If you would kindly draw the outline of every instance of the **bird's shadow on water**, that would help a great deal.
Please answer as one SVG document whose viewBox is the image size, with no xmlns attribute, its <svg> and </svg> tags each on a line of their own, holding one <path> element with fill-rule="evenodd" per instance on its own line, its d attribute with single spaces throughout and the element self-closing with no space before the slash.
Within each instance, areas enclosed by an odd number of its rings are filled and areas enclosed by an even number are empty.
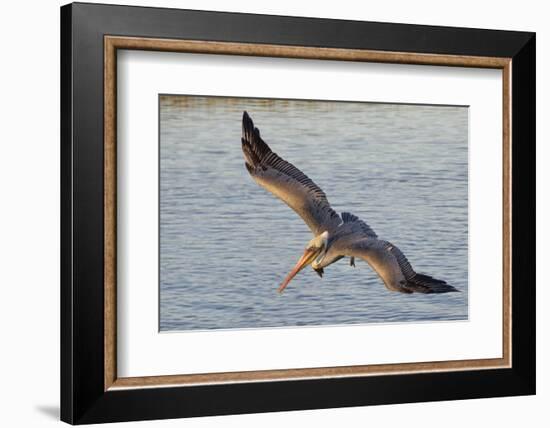
<svg viewBox="0 0 550 428">
<path fill-rule="evenodd" d="M 35 408 L 41 413 L 48 417 L 57 420 L 61 419 L 60 418 L 60 411 L 59 406 L 55 405 L 37 405 Z"/>
</svg>

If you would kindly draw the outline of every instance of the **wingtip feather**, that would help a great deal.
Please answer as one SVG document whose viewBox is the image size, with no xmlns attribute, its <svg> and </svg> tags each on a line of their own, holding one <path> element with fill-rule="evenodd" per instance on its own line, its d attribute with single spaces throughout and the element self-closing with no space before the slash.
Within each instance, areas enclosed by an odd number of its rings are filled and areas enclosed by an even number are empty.
<svg viewBox="0 0 550 428">
<path fill-rule="evenodd" d="M 253 121 L 249 115 L 246 110 L 244 112 L 243 110 L 242 127 L 242 138 L 250 142 L 251 141 L 254 134 L 254 125 Z"/>
<path fill-rule="evenodd" d="M 437 279 L 427 275 L 420 274 L 416 274 L 414 278 L 410 279 L 407 283 L 407 287 L 413 291 L 423 293 L 436 293 L 461 292 L 453 286 L 449 284 L 445 281 Z"/>
</svg>

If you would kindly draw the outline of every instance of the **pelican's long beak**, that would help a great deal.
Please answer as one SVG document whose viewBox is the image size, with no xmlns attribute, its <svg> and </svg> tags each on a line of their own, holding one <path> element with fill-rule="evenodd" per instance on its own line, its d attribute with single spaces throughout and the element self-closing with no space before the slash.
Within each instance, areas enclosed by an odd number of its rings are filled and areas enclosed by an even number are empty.
<svg viewBox="0 0 550 428">
<path fill-rule="evenodd" d="M 297 263 L 284 280 L 278 289 L 278 293 L 282 293 L 289 283 L 294 277 L 298 273 L 305 267 L 313 261 L 319 253 L 320 249 L 306 249 L 304 253 L 298 261 Z"/>
</svg>

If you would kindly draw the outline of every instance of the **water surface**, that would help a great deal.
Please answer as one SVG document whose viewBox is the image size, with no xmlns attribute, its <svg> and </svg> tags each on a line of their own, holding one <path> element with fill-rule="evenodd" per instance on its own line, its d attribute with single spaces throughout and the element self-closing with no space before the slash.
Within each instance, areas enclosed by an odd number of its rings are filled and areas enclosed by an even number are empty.
<svg viewBox="0 0 550 428">
<path fill-rule="evenodd" d="M 468 109 L 464 107 L 302 101 L 212 97 L 160 96 L 160 331 L 200 329 L 219 329 L 468 319 Z M 308 266 L 292 281 L 284 294 L 278 295 L 276 288 L 295 263 L 312 235 L 301 219 L 289 208 L 253 181 L 244 166 L 240 140 L 242 111 L 247 110 L 272 150 L 301 169 L 323 189 L 335 211 L 350 211 L 367 222 L 381 238 L 391 241 L 405 253 L 415 270 L 446 280 L 462 292 L 436 295 L 390 293 L 365 262 L 358 260 L 354 269 L 346 258 L 328 267 L 322 280 Z"/>
</svg>

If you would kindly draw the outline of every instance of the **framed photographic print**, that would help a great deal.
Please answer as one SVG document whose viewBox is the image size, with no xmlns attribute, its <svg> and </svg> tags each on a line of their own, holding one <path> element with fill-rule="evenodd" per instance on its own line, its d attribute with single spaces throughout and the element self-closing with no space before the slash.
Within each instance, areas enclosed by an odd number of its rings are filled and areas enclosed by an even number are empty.
<svg viewBox="0 0 550 428">
<path fill-rule="evenodd" d="M 74 424 L 535 394 L 535 35 L 531 33 L 75 3 L 61 8 L 62 193 L 61 396 L 62 420 Z"/>
</svg>

